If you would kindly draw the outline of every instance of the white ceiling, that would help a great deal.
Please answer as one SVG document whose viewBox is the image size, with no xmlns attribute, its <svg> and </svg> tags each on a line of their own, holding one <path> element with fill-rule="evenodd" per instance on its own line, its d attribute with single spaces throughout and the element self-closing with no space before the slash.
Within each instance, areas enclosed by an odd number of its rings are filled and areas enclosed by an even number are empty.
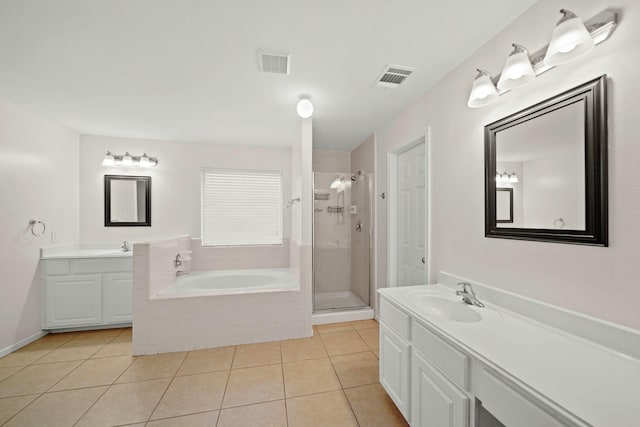
<svg viewBox="0 0 640 427">
<path fill-rule="evenodd" d="M 223 1 L 187 0 L 0 0 L 0 97 L 85 134 L 255 145 L 290 146 L 299 119 L 294 108 L 300 94 L 309 94 L 315 106 L 314 121 L 314 148 L 345 150 L 353 148 L 413 100 L 423 93 L 537 0 L 318 0 Z M 292 55 L 290 76 L 258 73 L 256 52 L 258 48 L 290 51 Z M 371 86 L 385 64 L 405 65 L 419 69 L 400 88 L 387 90 Z"/>
</svg>

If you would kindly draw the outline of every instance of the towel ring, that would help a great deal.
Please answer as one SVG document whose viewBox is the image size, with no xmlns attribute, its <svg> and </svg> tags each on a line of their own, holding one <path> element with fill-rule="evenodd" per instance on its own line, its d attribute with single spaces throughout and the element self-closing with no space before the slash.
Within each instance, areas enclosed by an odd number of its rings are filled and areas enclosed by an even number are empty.
<svg viewBox="0 0 640 427">
<path fill-rule="evenodd" d="M 558 218 L 554 220 L 554 226 L 558 228 L 562 228 L 565 226 L 565 222 L 564 222 L 563 218 Z"/>
<path fill-rule="evenodd" d="M 39 237 L 44 235 L 46 230 L 46 226 L 44 222 L 37 220 L 33 220 L 33 219 L 29 221 L 31 232 L 34 236 Z"/>
</svg>

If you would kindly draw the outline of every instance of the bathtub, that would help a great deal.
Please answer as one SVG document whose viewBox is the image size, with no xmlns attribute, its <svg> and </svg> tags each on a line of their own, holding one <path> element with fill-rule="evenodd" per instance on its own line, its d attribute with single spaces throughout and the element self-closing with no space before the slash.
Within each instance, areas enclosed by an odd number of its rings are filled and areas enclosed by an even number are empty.
<svg viewBox="0 0 640 427">
<path fill-rule="evenodd" d="M 162 299 L 203 296 L 226 295 L 294 291 L 299 290 L 299 285 L 289 269 L 285 268 L 275 269 L 235 270 L 217 271 L 201 271 L 178 277 L 172 284 L 154 295 L 151 299 Z"/>
</svg>

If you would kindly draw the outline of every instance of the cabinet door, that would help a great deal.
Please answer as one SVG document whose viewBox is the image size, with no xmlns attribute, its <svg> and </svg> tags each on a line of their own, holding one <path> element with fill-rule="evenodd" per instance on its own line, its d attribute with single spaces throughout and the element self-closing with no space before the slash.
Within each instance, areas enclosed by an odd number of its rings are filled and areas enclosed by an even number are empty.
<svg viewBox="0 0 640 427">
<path fill-rule="evenodd" d="M 410 420 L 410 361 L 410 344 L 396 334 L 383 324 L 380 324 L 380 349 L 379 372 L 380 382 L 405 418 Z"/>
<path fill-rule="evenodd" d="M 52 276 L 46 278 L 46 328 L 58 328 L 102 324 L 102 280 L 100 274 L 86 275 Z"/>
<path fill-rule="evenodd" d="M 103 323 L 127 323 L 132 321 L 132 295 L 133 291 L 132 284 L 132 273 L 110 273 L 104 275 L 103 292 Z"/>
<path fill-rule="evenodd" d="M 411 404 L 412 410 L 412 427 L 467 427 L 469 423 L 469 398 L 452 383 L 438 372 L 419 352 L 414 350 L 412 357 L 412 400 Z"/>
</svg>

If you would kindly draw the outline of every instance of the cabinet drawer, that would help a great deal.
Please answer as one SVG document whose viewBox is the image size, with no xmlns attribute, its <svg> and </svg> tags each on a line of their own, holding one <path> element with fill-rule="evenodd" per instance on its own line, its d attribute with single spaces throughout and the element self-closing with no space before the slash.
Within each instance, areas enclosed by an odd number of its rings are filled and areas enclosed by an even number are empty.
<svg viewBox="0 0 640 427">
<path fill-rule="evenodd" d="M 66 275 L 70 274 L 69 261 L 63 260 L 45 260 L 45 269 L 46 275 Z"/>
<path fill-rule="evenodd" d="M 409 316 L 394 306 L 394 305 L 382 298 L 380 301 L 380 318 L 386 325 L 392 329 L 402 337 L 406 339 L 410 340 L 410 330 L 411 320 Z"/>
<path fill-rule="evenodd" d="M 418 323 L 414 322 L 413 327 L 413 338 L 412 340 L 414 347 L 428 357 L 432 363 L 439 369 L 453 382 L 464 390 L 469 391 L 469 357 L 452 346 Z"/>
<path fill-rule="evenodd" d="M 508 385 L 496 375 L 487 369 L 483 369 L 481 376 L 480 392 L 478 396 L 482 403 L 482 406 L 487 409 L 490 413 L 502 423 L 507 426 L 532 427 L 557 427 L 575 424 L 568 422 L 562 422 L 524 396 L 520 392 Z"/>
<path fill-rule="evenodd" d="M 132 259 L 128 258 L 117 258 L 112 259 L 87 259 L 71 260 L 71 267 L 72 273 L 81 274 L 107 272 L 132 272 Z"/>
</svg>

